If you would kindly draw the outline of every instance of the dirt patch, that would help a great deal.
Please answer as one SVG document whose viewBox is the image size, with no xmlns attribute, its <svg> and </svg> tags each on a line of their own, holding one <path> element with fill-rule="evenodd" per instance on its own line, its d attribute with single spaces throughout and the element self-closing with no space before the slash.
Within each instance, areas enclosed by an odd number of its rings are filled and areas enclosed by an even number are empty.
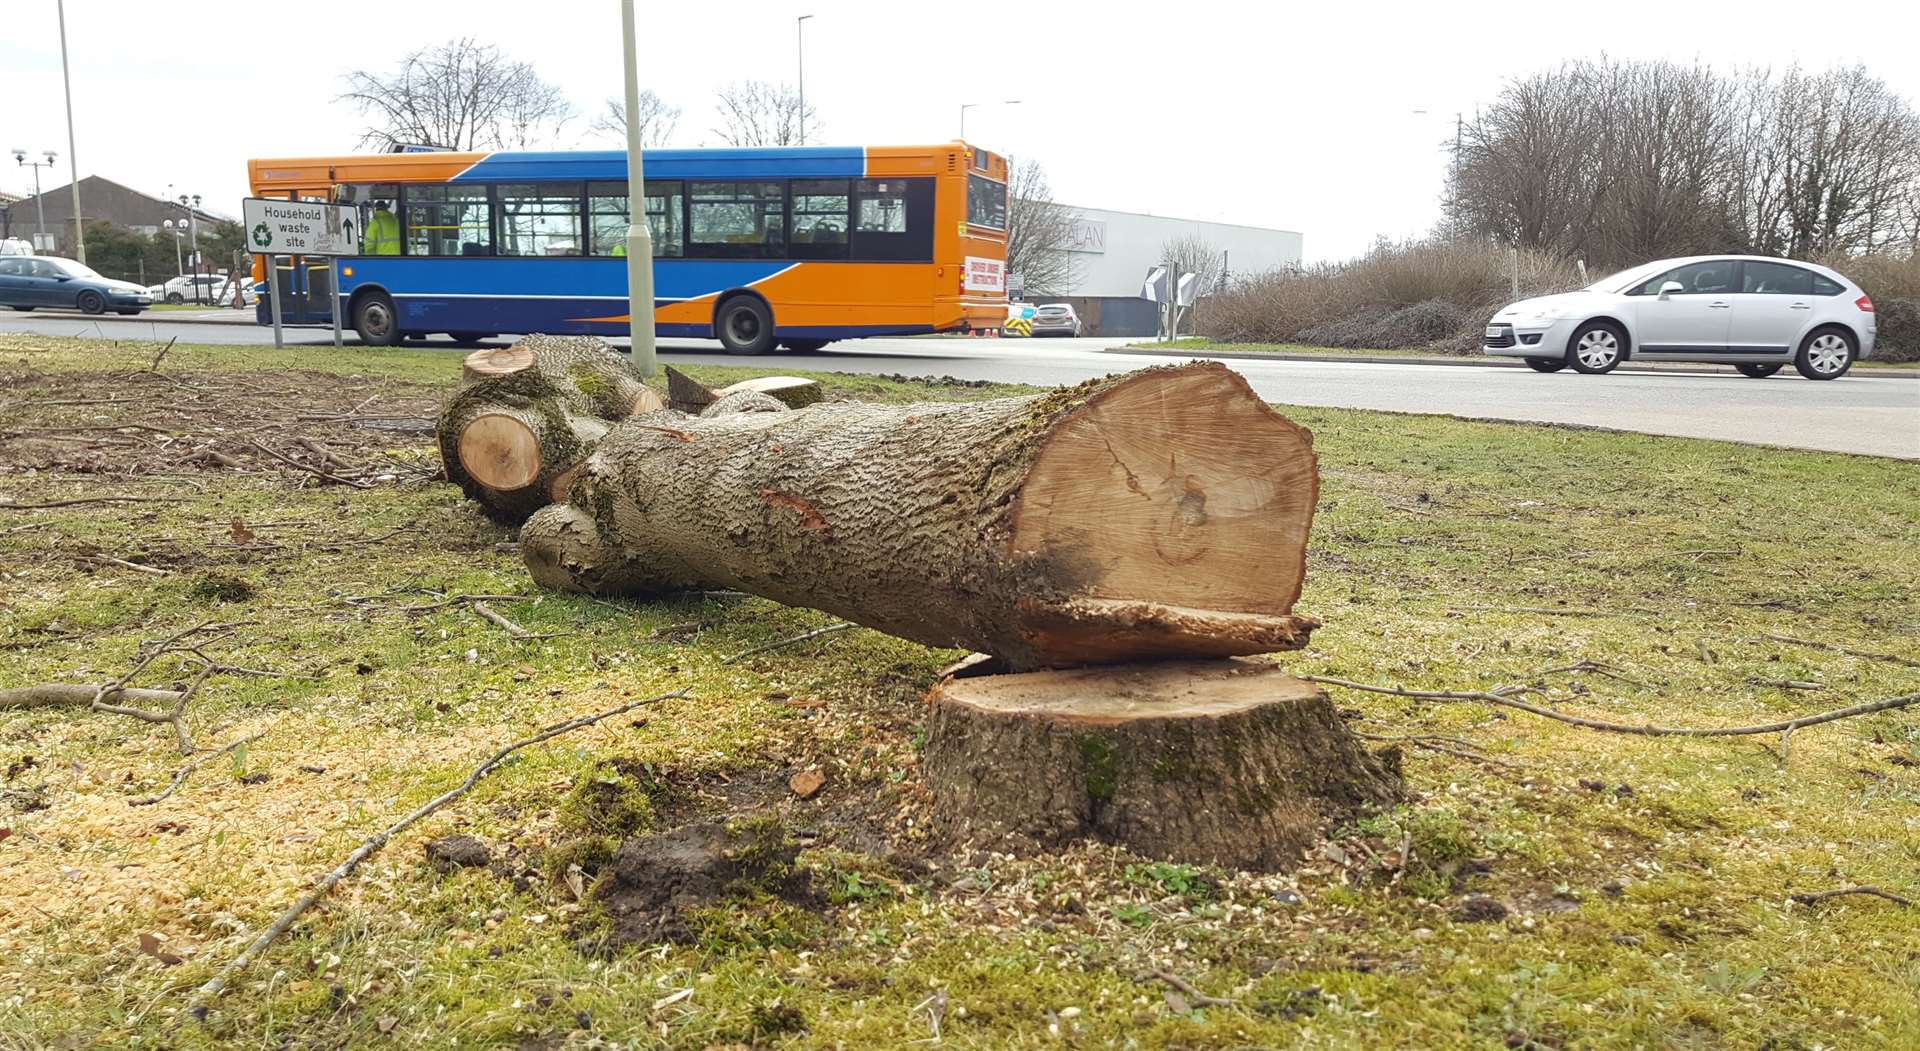
<svg viewBox="0 0 1920 1051">
<path fill-rule="evenodd" d="M 794 865 L 799 846 L 789 841 L 777 821 L 758 821 L 729 826 L 709 823 L 690 825 L 666 833 L 628 840 L 615 852 L 610 878 L 602 881 L 596 892 L 612 924 L 607 939 L 616 946 L 695 941 L 697 914 L 704 909 L 768 895 L 796 904 L 811 904 L 812 898 L 806 874 Z"/>
<path fill-rule="evenodd" d="M 320 473 L 370 486 L 438 468 L 427 458 L 393 458 L 387 453 L 397 445 L 427 445 L 443 391 L 433 387 L 374 378 L 295 370 L 276 372 L 180 372 L 60 373 L 26 370 L 0 374 L 0 421 L 0 476 L 38 472 L 138 476 L 214 473 L 295 473 L 312 485 L 329 484 Z"/>
</svg>

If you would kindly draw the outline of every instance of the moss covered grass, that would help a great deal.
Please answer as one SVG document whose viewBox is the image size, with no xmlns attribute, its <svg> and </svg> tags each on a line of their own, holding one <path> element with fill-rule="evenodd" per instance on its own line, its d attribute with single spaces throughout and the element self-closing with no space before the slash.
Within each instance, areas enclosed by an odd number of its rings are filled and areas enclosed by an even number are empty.
<svg viewBox="0 0 1920 1051">
<path fill-rule="evenodd" d="M 1259 876 L 1141 858 L 1098 846 L 1027 860 L 935 848 L 918 764 L 924 691 L 952 655 L 856 629 L 728 664 L 727 656 L 828 623 L 821 614 L 730 595 L 615 603 L 533 592 L 503 530 L 442 484 L 401 480 L 364 493 L 285 474 L 184 471 L 179 478 L 26 467 L 0 438 L 0 499 L 29 502 L 117 492 L 178 501 L 0 512 L 0 685 L 108 679 L 128 667 L 138 643 L 210 619 L 237 625 L 219 652 L 236 663 L 318 679 L 214 678 L 191 711 L 203 745 L 265 731 L 243 754 L 206 765 L 168 802 L 134 808 L 181 764 L 166 728 L 69 710 L 0 713 L 0 1046 L 893 1047 L 941 1033 L 944 1046 L 1902 1048 L 1920 1045 L 1920 913 L 1865 896 L 1797 906 L 1787 895 L 1868 883 L 1913 897 L 1920 882 L 1920 712 L 1889 713 L 1817 728 L 1779 739 L 1681 740 L 1606 736 L 1478 707 L 1338 692 L 1356 731 L 1485 754 L 1485 762 L 1403 741 L 1410 804 L 1334 831 L 1294 874 Z M 1920 689 L 1920 668 L 1766 639 L 1772 633 L 1920 660 L 1920 470 L 1898 462 L 1673 439 L 1338 410 L 1282 408 L 1314 431 L 1325 483 L 1300 610 L 1327 622 L 1289 667 L 1365 681 L 1458 690 L 1538 678 L 1537 701 L 1608 719 L 1699 724 L 1746 724 Z M 691 943 L 608 950 L 566 873 L 591 873 L 619 837 L 706 817 L 772 822 L 800 845 L 816 901 L 747 895 L 699 913 Z M 179 1017 L 186 997 L 298 892 L 376 829 L 454 784 L 492 750 L 549 722 L 684 687 L 692 693 L 525 752 L 461 803 L 390 845 L 239 980 L 203 1026 Z M 284 352 L 176 345 L 162 367 L 176 374 L 373 376 L 407 391 L 450 388 L 459 357 L 416 349 Z M 6 427 L 71 425 L 98 407 L 34 407 L 37 377 L 91 374 L 110 398 L 113 373 L 150 362 L 155 345 L 0 337 Z M 824 374 L 831 396 L 900 401 L 1012 392 Z M 490 844 L 498 868 L 434 872 L 422 844 L 458 832 Z M 517 642 L 461 605 L 407 612 L 461 593 L 523 596 L 493 606 L 545 640 Z M 1158 968 L 1229 1004 L 1207 1006 L 1145 973 Z M 786 779 L 817 768 L 827 783 L 810 801 L 794 798 Z M 87 559 L 95 551 L 170 570 L 156 577 Z M 429 455 L 430 435 L 394 434 L 396 455 Z M 689 369 L 716 384 L 770 369 Z M 177 682 L 180 670 L 163 664 L 139 684 Z M 1536 675 L 1587 660 L 1601 670 Z"/>
</svg>

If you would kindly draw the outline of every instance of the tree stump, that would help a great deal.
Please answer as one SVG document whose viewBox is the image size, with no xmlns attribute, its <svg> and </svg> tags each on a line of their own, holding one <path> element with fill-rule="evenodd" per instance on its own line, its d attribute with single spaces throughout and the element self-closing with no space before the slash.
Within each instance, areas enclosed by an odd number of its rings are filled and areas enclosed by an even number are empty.
<svg viewBox="0 0 1920 1051">
<path fill-rule="evenodd" d="M 956 839 L 1021 853 L 1062 848 L 1084 839 L 1120 845 L 1148 857 L 1269 872 L 1291 868 L 1328 827 L 1398 801 L 1404 794 L 1396 753 L 1370 754 L 1348 730 L 1323 692 L 1271 665 L 1231 659 L 1124 665 L 944 679 L 929 695 L 930 716 L 923 768 L 947 831 Z"/>
<path fill-rule="evenodd" d="M 653 594 L 685 589 L 729 588 L 827 612 L 906 639 L 991 652 L 1016 670 L 1169 657 L 1244 655 L 1300 647 L 1318 622 L 1294 615 L 1319 481 L 1310 434 L 1264 404 L 1239 375 L 1215 362 L 1116 375 L 1039 396 L 960 403 L 893 405 L 830 402 L 791 412 L 763 393 L 739 391 L 711 403 L 699 418 L 654 413 L 617 424 L 596 446 L 561 503 L 535 513 L 522 530 L 522 553 L 535 580 L 545 587 L 599 594 Z M 704 397 L 683 382 L 674 403 L 697 405 Z"/>
</svg>

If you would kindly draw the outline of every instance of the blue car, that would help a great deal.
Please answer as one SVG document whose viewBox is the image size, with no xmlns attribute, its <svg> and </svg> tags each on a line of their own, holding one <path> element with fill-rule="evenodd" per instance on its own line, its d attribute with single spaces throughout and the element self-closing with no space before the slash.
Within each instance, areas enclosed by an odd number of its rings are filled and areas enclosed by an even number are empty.
<svg viewBox="0 0 1920 1051">
<path fill-rule="evenodd" d="M 106 278 L 82 264 L 66 258 L 46 256 L 0 256 L 0 304 L 23 312 L 39 308 L 76 309 L 89 314 L 101 314 L 111 310 L 124 315 L 135 315 L 153 304 L 153 297 L 147 289 L 135 284 Z"/>
</svg>

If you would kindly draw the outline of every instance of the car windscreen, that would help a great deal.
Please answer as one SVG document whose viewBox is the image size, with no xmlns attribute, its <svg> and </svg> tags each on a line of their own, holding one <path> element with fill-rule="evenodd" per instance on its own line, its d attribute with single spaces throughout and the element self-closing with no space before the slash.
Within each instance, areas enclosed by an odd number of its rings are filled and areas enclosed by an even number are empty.
<svg viewBox="0 0 1920 1051">
<path fill-rule="evenodd" d="M 1621 292 L 1647 278 L 1661 272 L 1668 263 L 1664 261 L 1660 263 L 1641 264 L 1635 267 L 1613 273 L 1587 286 L 1585 290 L 1600 292 Z"/>
<path fill-rule="evenodd" d="M 78 278 L 100 279 L 101 275 L 90 268 L 75 261 L 63 259 L 50 259 L 49 261 L 55 268 L 71 277 Z"/>
</svg>

